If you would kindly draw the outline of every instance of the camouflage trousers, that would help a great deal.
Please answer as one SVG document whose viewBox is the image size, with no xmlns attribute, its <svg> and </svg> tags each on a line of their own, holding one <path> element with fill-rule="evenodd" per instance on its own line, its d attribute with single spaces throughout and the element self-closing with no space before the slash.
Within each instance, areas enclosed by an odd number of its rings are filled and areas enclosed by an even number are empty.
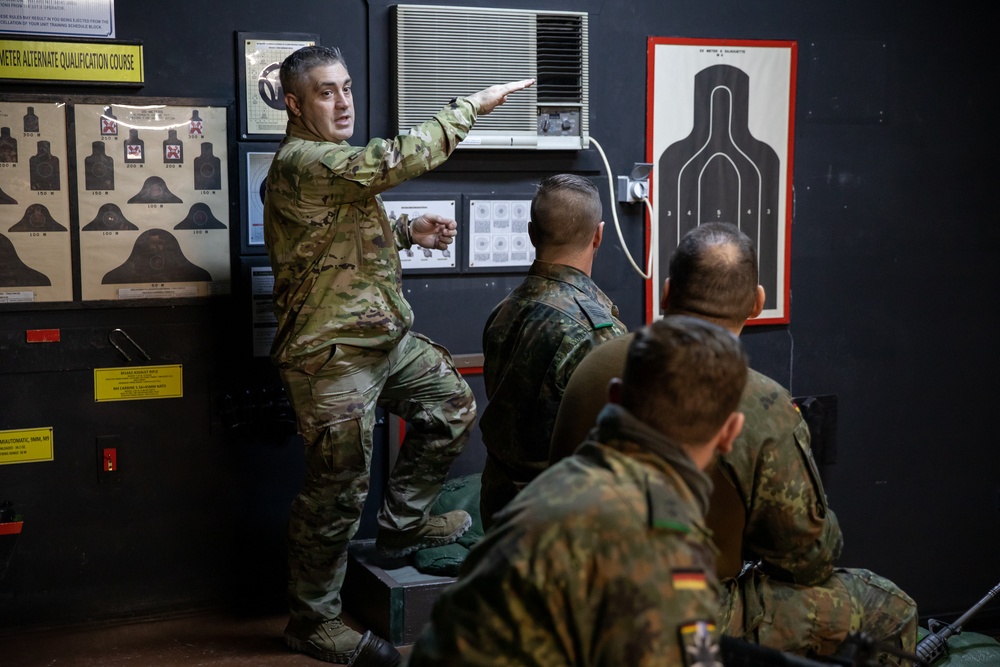
<svg viewBox="0 0 1000 667">
<path fill-rule="evenodd" d="M 280 370 L 305 443 L 305 475 L 301 491 L 291 504 L 289 534 L 289 600 L 292 619 L 321 621 L 338 616 L 342 610 L 340 592 L 346 571 L 348 544 L 357 531 L 369 487 L 376 404 L 407 420 L 411 425 L 388 480 L 378 519 L 379 530 L 405 530 L 425 522 L 453 460 L 461 453 L 475 419 L 475 401 L 470 388 L 457 371 L 448 352 L 421 335 L 409 333 L 390 351 L 340 345 L 305 360 L 299 367 Z"/>
<path fill-rule="evenodd" d="M 912 654 L 915 649 L 918 622 L 916 603 L 891 581 L 864 569 L 837 568 L 830 578 L 816 586 L 803 586 L 771 579 L 757 568 L 746 569 L 737 579 L 723 581 L 722 610 L 725 633 L 772 648 L 803 656 L 828 656 L 836 653 L 850 633 L 862 633 L 870 639 Z M 909 662 L 883 652 L 877 654 L 881 664 L 909 665 Z"/>
</svg>

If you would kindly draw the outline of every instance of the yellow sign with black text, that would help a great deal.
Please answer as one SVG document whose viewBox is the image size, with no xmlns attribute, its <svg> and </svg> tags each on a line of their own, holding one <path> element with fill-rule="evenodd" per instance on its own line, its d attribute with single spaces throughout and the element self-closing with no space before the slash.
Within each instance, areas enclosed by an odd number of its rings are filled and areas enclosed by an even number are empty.
<svg viewBox="0 0 1000 667">
<path fill-rule="evenodd" d="M 49 461 L 54 460 L 53 447 L 53 427 L 11 430 L 0 431 L 0 465 L 18 463 Z"/>
<path fill-rule="evenodd" d="M 106 42 L 79 42 L 0 39 L 0 79 L 7 79 L 60 82 L 84 82 L 141 85 L 144 81 L 143 53 L 141 44 Z"/>
<path fill-rule="evenodd" d="M 95 402 L 139 400 L 183 397 L 182 365 L 167 365 L 165 366 L 152 366 L 94 369 Z"/>
</svg>

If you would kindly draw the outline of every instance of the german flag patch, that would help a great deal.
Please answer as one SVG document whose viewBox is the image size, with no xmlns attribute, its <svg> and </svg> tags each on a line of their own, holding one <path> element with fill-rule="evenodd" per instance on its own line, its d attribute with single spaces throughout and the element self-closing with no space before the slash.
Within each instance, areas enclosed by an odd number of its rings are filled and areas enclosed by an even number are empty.
<svg viewBox="0 0 1000 667">
<path fill-rule="evenodd" d="M 680 645 L 683 662 L 686 667 L 722 667 L 720 656 L 720 650 L 715 636 L 716 626 L 708 621 L 696 621 L 681 626 L 679 630 Z"/>
<path fill-rule="evenodd" d="M 674 590 L 694 590 L 698 591 L 707 589 L 707 585 L 705 573 L 700 570 L 674 570 L 672 573 L 672 582 Z"/>
</svg>

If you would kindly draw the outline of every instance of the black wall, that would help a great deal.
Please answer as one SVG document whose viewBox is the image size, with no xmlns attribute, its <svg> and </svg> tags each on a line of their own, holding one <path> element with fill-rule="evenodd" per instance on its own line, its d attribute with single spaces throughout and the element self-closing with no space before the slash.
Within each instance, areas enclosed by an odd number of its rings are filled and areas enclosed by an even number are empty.
<svg viewBox="0 0 1000 667">
<path fill-rule="evenodd" d="M 1000 461 L 991 424 L 998 351 L 990 347 L 997 322 L 996 132 L 989 120 L 995 76 L 985 13 L 922 0 L 819 2 L 711 0 L 604 2 L 490 2 L 489 6 L 589 11 L 591 133 L 603 146 L 617 175 L 645 157 L 646 45 L 647 36 L 797 40 L 799 48 L 795 142 L 790 325 L 749 328 L 743 335 L 754 365 L 800 395 L 835 394 L 839 402 L 836 463 L 822 468 L 831 502 L 847 536 L 843 564 L 870 568 L 896 581 L 918 601 L 922 615 L 958 613 L 997 581 L 1000 539 Z M 25 527 L 0 587 L 0 629 L 145 614 L 234 600 L 280 606 L 283 522 L 302 467 L 296 439 L 278 422 L 271 429 L 234 427 L 225 399 L 274 386 L 274 369 L 247 353 L 249 305 L 239 272 L 238 241 L 234 246 L 234 295 L 193 306 L 0 308 L 0 429 L 54 425 L 55 462 L 0 466 L 0 495 L 25 516 Z M 235 31 L 319 32 L 323 44 L 342 46 L 355 81 L 357 141 L 391 132 L 388 1 L 287 2 L 174 0 L 168 3 L 116 2 L 117 36 L 143 41 L 147 80 L 140 96 L 236 98 Z M 533 182 L 552 171 L 575 171 L 592 177 L 604 191 L 607 176 L 595 151 L 457 154 L 445 167 L 399 189 L 399 193 L 530 193 Z M 408 280 L 407 295 L 416 308 L 416 328 L 461 353 L 475 353 L 489 308 L 518 282 L 510 273 L 457 277 L 422 276 Z M 123 364 L 105 335 L 123 326 L 162 362 L 185 364 L 185 398 L 95 405 L 91 393 L 92 368 Z M 644 285 L 627 264 L 615 234 L 608 233 L 593 274 L 634 329 L 644 318 Z M 94 462 L 96 436 L 122 436 L 121 483 L 99 486 Z M 633 255 L 642 249 L 642 209 L 629 205 L 618 209 Z M 41 350 L 25 346 L 25 329 L 62 328 L 64 343 Z M 7 85 L 2 93 L 59 93 L 94 96 L 122 90 Z"/>
</svg>

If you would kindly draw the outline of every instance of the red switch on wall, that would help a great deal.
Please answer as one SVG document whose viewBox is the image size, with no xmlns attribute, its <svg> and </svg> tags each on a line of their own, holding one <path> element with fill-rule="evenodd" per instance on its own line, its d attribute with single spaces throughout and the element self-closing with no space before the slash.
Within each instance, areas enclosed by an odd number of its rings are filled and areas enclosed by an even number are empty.
<svg viewBox="0 0 1000 667">
<path fill-rule="evenodd" d="M 121 440 L 120 436 L 115 435 L 113 436 L 98 436 L 97 441 L 96 454 L 97 458 L 98 470 L 97 480 L 99 484 L 109 483 L 116 483 L 120 482 L 119 462 L 118 456 L 120 450 Z"/>
<path fill-rule="evenodd" d="M 117 457 L 117 448 L 104 448 L 102 457 L 103 465 L 103 470 L 106 472 L 114 472 L 118 470 Z"/>
</svg>

